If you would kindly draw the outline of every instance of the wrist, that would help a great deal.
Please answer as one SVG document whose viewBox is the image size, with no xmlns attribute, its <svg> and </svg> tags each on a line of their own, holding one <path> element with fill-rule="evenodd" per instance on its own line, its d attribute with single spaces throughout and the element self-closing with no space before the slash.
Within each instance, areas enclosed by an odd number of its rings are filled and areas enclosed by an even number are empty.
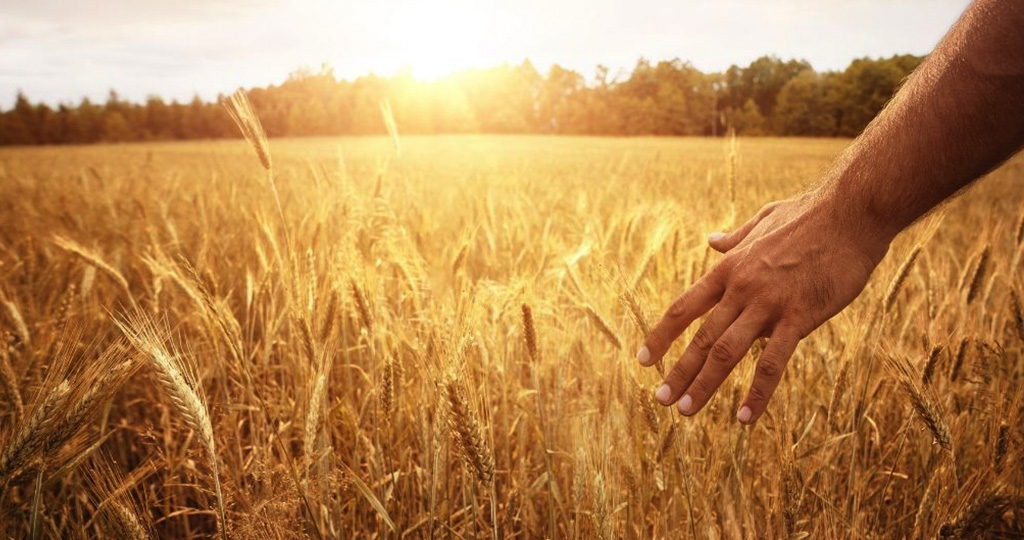
<svg viewBox="0 0 1024 540">
<path fill-rule="evenodd" d="M 864 254 L 876 265 L 884 258 L 893 240 L 902 228 L 895 224 L 891 213 L 884 211 L 866 198 L 831 185 L 827 184 L 811 193 L 815 209 L 820 213 L 838 241 Z"/>
</svg>

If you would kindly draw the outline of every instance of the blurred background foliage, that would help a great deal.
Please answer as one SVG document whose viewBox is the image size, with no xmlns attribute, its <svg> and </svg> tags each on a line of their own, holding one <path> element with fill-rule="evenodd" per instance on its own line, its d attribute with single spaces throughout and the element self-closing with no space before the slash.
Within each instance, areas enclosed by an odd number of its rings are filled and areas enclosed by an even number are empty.
<svg viewBox="0 0 1024 540">
<path fill-rule="evenodd" d="M 654 63 L 641 59 L 629 73 L 612 74 L 601 65 L 590 78 L 554 64 L 545 76 L 528 61 L 519 64 L 463 71 L 432 81 L 419 81 L 407 72 L 388 77 L 368 75 L 350 81 L 338 79 L 330 67 L 295 71 L 283 84 L 251 89 L 250 98 L 270 137 L 384 133 L 379 104 L 389 101 L 403 133 L 540 133 L 606 135 L 723 135 L 731 129 L 743 135 L 854 136 L 866 126 L 923 58 L 909 54 L 883 59 L 856 59 L 842 72 L 816 72 L 807 61 L 761 57 L 745 67 L 733 66 L 722 73 L 704 73 L 680 59 Z M 104 104 L 83 100 L 76 105 L 35 103 L 20 93 L 13 108 L 0 112 L 0 145 L 59 144 L 238 137 L 237 131 L 217 101 L 166 102 L 154 95 L 142 103 L 131 103 L 112 90 Z"/>
</svg>

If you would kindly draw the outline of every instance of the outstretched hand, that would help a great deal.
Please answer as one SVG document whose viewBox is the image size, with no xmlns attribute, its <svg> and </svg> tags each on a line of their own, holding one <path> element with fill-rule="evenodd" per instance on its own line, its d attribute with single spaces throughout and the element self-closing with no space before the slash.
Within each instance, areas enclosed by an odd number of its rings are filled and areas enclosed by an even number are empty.
<svg viewBox="0 0 1024 540">
<path fill-rule="evenodd" d="M 679 412 L 690 417 L 701 410 L 759 336 L 770 338 L 758 361 L 752 385 L 736 415 L 740 423 L 753 424 L 764 411 L 798 342 L 853 301 L 864 288 L 871 273 L 888 250 L 889 239 L 865 235 L 866 224 L 842 213 L 824 195 L 815 192 L 767 205 L 741 227 L 727 234 L 715 233 L 708 239 L 711 247 L 726 255 L 711 270 L 675 300 L 648 337 L 637 358 L 643 366 L 653 365 L 664 356 L 674 341 L 700 316 L 711 310 L 656 393 L 656 399 L 663 405 L 676 404 Z"/>
</svg>

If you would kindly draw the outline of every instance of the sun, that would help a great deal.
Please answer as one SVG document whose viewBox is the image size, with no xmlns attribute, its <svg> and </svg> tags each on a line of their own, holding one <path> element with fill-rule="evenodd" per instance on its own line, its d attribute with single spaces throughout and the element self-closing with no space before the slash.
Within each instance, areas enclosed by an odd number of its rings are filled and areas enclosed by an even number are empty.
<svg viewBox="0 0 1024 540">
<path fill-rule="evenodd" d="M 296 39 L 302 41 L 310 59 L 321 54 L 323 60 L 346 73 L 357 71 L 384 74 L 408 70 L 418 79 L 433 80 L 457 71 L 478 67 L 490 67 L 522 58 L 522 35 L 514 29 L 523 27 L 521 17 L 512 9 L 497 2 L 457 0 L 375 0 L 371 2 L 352 2 L 333 0 L 310 0 L 296 5 L 288 4 L 285 12 L 274 16 L 293 17 L 304 33 Z"/>
<path fill-rule="evenodd" d="M 403 20 L 403 26 L 397 35 L 407 43 L 408 65 L 417 76 L 428 78 L 439 77 L 457 70 L 491 64 L 502 59 L 491 58 L 501 31 L 501 14 L 498 9 L 483 2 L 468 2 L 460 0 L 443 0 L 438 2 L 415 2 Z"/>
<path fill-rule="evenodd" d="M 391 41 L 393 59 L 403 68 L 410 69 L 417 78 L 434 79 L 459 70 L 498 63 L 504 60 L 495 56 L 496 36 L 499 32 L 501 15 L 496 8 L 482 2 L 476 3 L 459 0 L 440 0 L 428 2 L 409 2 L 392 14 L 382 27 Z"/>
</svg>

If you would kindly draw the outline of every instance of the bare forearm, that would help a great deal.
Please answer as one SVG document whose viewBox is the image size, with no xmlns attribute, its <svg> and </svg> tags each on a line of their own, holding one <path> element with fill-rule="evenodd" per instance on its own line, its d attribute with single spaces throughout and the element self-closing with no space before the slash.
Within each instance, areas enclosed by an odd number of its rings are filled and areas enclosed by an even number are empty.
<svg viewBox="0 0 1024 540">
<path fill-rule="evenodd" d="M 840 159 L 820 191 L 823 196 L 835 202 L 839 220 L 886 245 L 901 230 L 1013 154 L 1024 144 L 1024 2 L 1013 0 L 980 0 L 971 6 L 937 48 L 904 85 L 891 102 Z"/>
<path fill-rule="evenodd" d="M 710 310 L 683 353 L 655 394 L 661 404 L 675 404 L 683 415 L 697 415 L 759 336 L 771 336 L 758 358 L 751 388 L 736 415 L 740 423 L 754 423 L 763 413 L 798 342 L 851 303 L 859 295 L 898 232 L 1014 153 L 1024 142 L 1024 0 L 978 0 L 886 108 L 844 154 L 819 188 L 795 198 L 770 204 L 733 231 L 710 236 L 709 243 L 725 257 L 673 302 L 637 354 L 641 365 L 656 365 L 683 331 Z"/>
</svg>

